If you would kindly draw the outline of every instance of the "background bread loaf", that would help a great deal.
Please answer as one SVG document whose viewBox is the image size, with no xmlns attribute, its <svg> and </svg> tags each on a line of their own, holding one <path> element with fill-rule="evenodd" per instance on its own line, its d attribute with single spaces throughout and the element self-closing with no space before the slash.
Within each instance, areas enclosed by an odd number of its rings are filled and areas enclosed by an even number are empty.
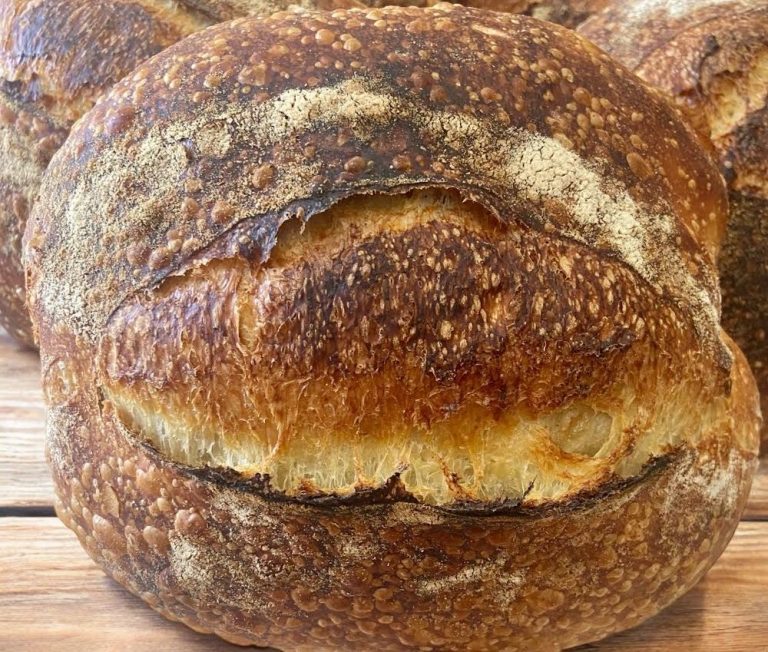
<svg viewBox="0 0 768 652">
<path fill-rule="evenodd" d="M 730 190 L 731 215 L 720 261 L 721 280 L 723 292 L 723 323 L 745 352 L 756 374 L 763 399 L 763 412 L 768 410 L 768 3 L 764 0 L 707 0 L 646 0 L 642 1 L 614 2 L 611 8 L 582 26 L 581 31 L 644 79 L 670 96 L 692 122 L 712 143 Z"/>
<path fill-rule="evenodd" d="M 539 19 L 557 23 L 573 28 L 598 11 L 607 4 L 609 0 L 447 0 L 466 6 L 482 9 L 528 15 Z M 391 5 L 400 6 L 413 6 L 418 7 L 433 6 L 442 0 L 362 0 L 363 4 L 376 7 Z"/>
<path fill-rule="evenodd" d="M 51 164 L 25 237 L 33 320 L 39 334 L 48 412 L 48 447 L 61 517 L 105 571 L 166 616 L 233 641 L 302 650 L 555 649 L 594 640 L 647 619 L 692 586 L 725 548 L 745 502 L 755 464 L 759 420 L 756 387 L 742 354 L 720 328 L 716 260 L 725 217 L 727 192 L 717 168 L 675 110 L 602 52 L 569 30 L 520 16 L 439 4 L 435 9 L 395 8 L 290 14 L 234 21 L 192 36 L 140 66 L 79 122 Z"/>
<path fill-rule="evenodd" d="M 141 62 L 189 34 L 220 21 L 247 14 L 270 13 L 293 4 L 319 8 L 332 8 L 358 5 L 354 0 L 192 0 L 179 3 L 156 0 L 9 0 L 0 4 L 0 172 L 0 325 L 20 341 L 33 345 L 33 339 L 24 297 L 24 274 L 21 264 L 21 238 L 43 174 L 52 155 L 65 140 L 73 122 L 85 113 L 110 87 Z"/>
</svg>

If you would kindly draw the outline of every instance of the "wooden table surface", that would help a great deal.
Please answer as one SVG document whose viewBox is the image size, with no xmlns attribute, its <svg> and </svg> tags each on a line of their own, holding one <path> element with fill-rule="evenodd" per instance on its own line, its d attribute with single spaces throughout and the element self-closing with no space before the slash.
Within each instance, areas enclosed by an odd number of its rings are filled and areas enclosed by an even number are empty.
<svg viewBox="0 0 768 652">
<path fill-rule="evenodd" d="M 218 652 L 241 649 L 168 622 L 109 580 L 81 549 L 74 536 L 55 518 L 52 503 L 52 487 L 44 460 L 44 414 L 36 354 L 20 349 L 0 330 L 0 650 L 16 651 L 141 652 L 173 650 Z M 683 650 L 687 652 L 768 651 L 768 463 L 758 472 L 748 509 L 727 551 L 699 585 L 669 608 L 640 627 L 582 650 L 616 651 Z"/>
</svg>

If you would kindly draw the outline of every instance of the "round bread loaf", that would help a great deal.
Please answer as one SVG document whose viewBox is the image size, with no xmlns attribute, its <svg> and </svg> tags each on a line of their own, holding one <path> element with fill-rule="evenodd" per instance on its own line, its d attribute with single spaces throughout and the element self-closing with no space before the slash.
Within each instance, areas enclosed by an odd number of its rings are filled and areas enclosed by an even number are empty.
<svg viewBox="0 0 768 652">
<path fill-rule="evenodd" d="M 631 2 L 614 2 L 610 9 L 583 26 L 582 32 L 647 81 L 673 98 L 693 123 L 713 144 L 729 187 L 731 208 L 728 233 L 719 262 L 723 297 L 723 324 L 747 355 L 757 378 L 764 414 L 768 408 L 768 0 L 698 0 L 646 0 Z M 764 450 L 768 442 L 768 429 L 763 429 Z"/>
<path fill-rule="evenodd" d="M 528 15 L 539 19 L 557 23 L 573 28 L 601 9 L 608 4 L 610 0 L 447 0 L 465 6 L 497 11 Z M 362 0 L 363 4 L 375 7 L 389 6 L 393 5 L 397 6 L 426 7 L 435 5 L 442 0 Z"/>
<path fill-rule="evenodd" d="M 61 518 L 110 575 L 165 616 L 232 641 L 296 650 L 552 650 L 595 640 L 641 622 L 690 589 L 720 555 L 737 525 L 756 463 L 759 398 L 743 355 L 720 328 L 716 263 L 727 203 L 723 178 L 674 109 L 593 45 L 566 29 L 523 17 L 444 4 L 431 9 L 398 8 L 281 14 L 264 19 L 241 19 L 196 34 L 142 65 L 81 120 L 50 166 L 24 240 L 32 315 L 40 340 L 48 415 L 47 443 Z"/>
<path fill-rule="evenodd" d="M 24 275 L 21 263 L 21 241 L 28 214 L 37 194 L 42 176 L 52 155 L 65 140 L 73 122 L 85 113 L 105 91 L 141 62 L 189 34 L 220 21 L 247 14 L 269 13 L 296 4 L 317 8 L 336 8 L 340 6 L 359 6 L 355 0 L 226 0 L 189 0 L 179 3 L 162 0 L 9 0 L 0 4 L 0 140 L 2 147 L 0 158 L 0 325 L 21 342 L 34 345 L 25 302 Z"/>
</svg>

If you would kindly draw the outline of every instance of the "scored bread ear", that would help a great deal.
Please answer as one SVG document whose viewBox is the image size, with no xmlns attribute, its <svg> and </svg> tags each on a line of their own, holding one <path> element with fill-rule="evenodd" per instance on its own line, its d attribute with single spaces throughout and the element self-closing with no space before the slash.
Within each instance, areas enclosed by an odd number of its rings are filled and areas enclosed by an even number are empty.
<svg viewBox="0 0 768 652">
<path fill-rule="evenodd" d="M 720 328 L 716 260 L 726 205 L 725 183 L 693 132 L 661 96 L 574 32 L 530 18 L 442 4 L 432 9 L 396 8 L 276 14 L 265 19 L 240 19 L 191 36 L 139 67 L 78 123 L 51 165 L 24 242 L 32 313 L 38 329 L 49 408 L 48 444 L 62 518 L 110 575 L 168 616 L 236 642 L 300 649 L 559 648 L 587 642 L 641 622 L 692 586 L 723 550 L 739 518 L 754 470 L 758 416 L 754 383 L 740 352 Z"/>
</svg>

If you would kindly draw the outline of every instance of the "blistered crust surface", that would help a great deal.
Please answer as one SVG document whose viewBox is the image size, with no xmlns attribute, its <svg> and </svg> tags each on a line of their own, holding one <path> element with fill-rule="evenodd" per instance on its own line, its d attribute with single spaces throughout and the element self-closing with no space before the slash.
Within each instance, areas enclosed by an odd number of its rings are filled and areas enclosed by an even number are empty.
<svg viewBox="0 0 768 652">
<path fill-rule="evenodd" d="M 692 401 L 708 405 L 724 388 L 700 352 L 695 331 L 629 269 L 578 244 L 514 224 L 504 225 L 480 207 L 447 192 L 415 191 L 403 195 L 362 197 L 344 201 L 306 223 L 295 219 L 285 225 L 266 265 L 237 259 L 203 265 L 123 303 L 110 319 L 100 347 L 98 364 L 105 394 L 137 437 L 148 437 L 166 457 L 195 466 L 212 465 L 269 478 L 271 489 L 291 492 L 351 494 L 381 486 L 395 475 L 415 498 L 441 504 L 470 500 L 558 500 L 619 474 L 629 478 L 649 460 L 689 435 L 696 438 L 712 417 L 708 407 L 692 413 L 683 406 Z"/>
<path fill-rule="evenodd" d="M 47 443 L 63 520 L 112 576 L 166 616 L 232 641 L 307 650 L 556 649 L 587 642 L 643 621 L 690 588 L 721 552 L 737 524 L 751 482 L 758 420 L 754 382 L 741 355 L 717 327 L 719 304 L 714 268 L 725 196 L 717 171 L 672 109 L 597 51 L 567 31 L 517 17 L 440 6 L 437 10 L 380 10 L 294 15 L 235 22 L 182 43 L 138 70 L 84 120 L 55 159 L 27 233 L 31 300 L 42 347 L 44 383 L 49 409 Z M 607 477 L 584 493 L 544 505 L 496 504 L 428 506 L 405 492 L 397 477 L 350 502 L 270 494 L 263 477 L 179 464 L 129 431 L 106 381 L 156 385 L 162 395 L 194 373 L 193 364 L 166 379 L 145 353 L 154 344 L 162 356 L 180 344 L 158 333 L 156 342 L 138 336 L 130 320 L 166 320 L 175 341 L 204 332 L 204 344 L 226 347 L 233 329 L 246 350 L 265 332 L 286 346 L 272 353 L 313 374 L 326 342 L 311 327 L 303 331 L 286 316 L 310 326 L 309 307 L 321 325 L 360 345 L 344 328 L 344 308 L 359 303 L 385 330 L 402 328 L 362 291 L 370 280 L 394 279 L 407 236 L 419 247 L 424 288 L 407 277 L 394 297 L 421 294 L 433 310 L 442 310 L 439 272 L 472 258 L 474 275 L 465 281 L 476 295 L 517 286 L 563 294 L 562 304 L 580 298 L 569 283 L 594 284 L 602 302 L 581 302 L 584 353 L 619 358 L 627 347 L 638 354 L 635 371 L 650 371 L 650 359 L 684 360 L 690 367 L 658 367 L 660 380 L 674 388 L 706 387 L 706 401 L 668 401 L 698 418 L 675 424 L 676 442 L 623 482 Z M 465 214 L 377 230 L 361 219 L 351 247 L 336 247 L 338 270 L 321 245 L 302 268 L 285 242 L 292 226 L 312 227 L 349 202 L 396 204 L 426 191 L 472 201 Z M 427 366 L 438 383 L 461 371 L 452 338 L 470 330 L 458 313 L 417 327 L 435 355 Z M 547 365 L 546 336 L 568 318 L 534 298 L 487 315 L 545 328 L 527 341 Z M 271 304 L 288 333 L 259 327 L 260 308 L 282 289 L 300 289 Z M 334 273 L 346 283 L 336 321 L 325 314 Z M 245 295 L 252 303 L 238 314 L 227 309 Z M 330 360 L 347 379 L 351 359 Z M 428 260 L 433 243 L 453 254 Z M 181 304 L 190 330 L 172 319 Z M 176 292 L 163 315 L 151 311 Z M 495 343 L 492 329 L 476 348 Z M 287 278 L 264 284 L 277 270 Z"/>
<path fill-rule="evenodd" d="M 738 191 L 768 197 L 768 166 L 764 153 L 768 143 L 766 99 L 768 95 L 768 1 L 740 2 L 732 0 L 702 2 L 661 2 L 617 3 L 608 10 L 581 26 L 579 30 L 647 81 L 672 97 L 689 115 L 699 129 L 711 139 L 720 157 L 723 171 L 730 186 Z"/>
<path fill-rule="evenodd" d="M 442 6 L 436 10 L 400 9 L 286 16 L 241 22 L 190 40 L 138 70 L 88 116 L 60 156 L 44 192 L 51 200 L 39 210 L 28 241 L 39 272 L 34 274 L 48 317 L 78 324 L 77 330 L 92 340 L 113 310 L 129 295 L 204 259 L 240 254 L 267 259 L 280 225 L 291 212 L 309 216 L 345 195 L 425 185 L 452 186 L 478 198 L 504 221 L 517 214 L 534 229 L 551 229 L 620 258 L 653 286 L 690 310 L 698 331 L 714 351 L 719 300 L 711 262 L 716 252 L 724 197 L 720 179 L 690 133 L 671 110 L 585 42 L 571 34 L 517 17 Z M 53 269 L 66 276 L 66 297 L 44 280 Z M 473 79 L 464 79 L 467 64 L 472 63 Z M 457 47 L 441 46 L 449 34 Z M 679 242 L 662 253 L 664 241 Z"/>
<path fill-rule="evenodd" d="M 71 0 L 46 0 L 35 2 L 17 0 L 4 3 L 0 9 L 0 136 L 3 146 L 0 155 L 0 292 L 0 324 L 22 342 L 33 346 L 33 336 L 25 303 L 24 276 L 21 259 L 21 239 L 44 172 L 51 157 L 64 141 L 72 123 L 90 107 L 102 93 L 138 64 L 203 24 L 169 11 L 166 2 L 83 2 Z"/>
<path fill-rule="evenodd" d="M 12 0 L 0 6 L 0 136 L 3 146 L 0 156 L 0 185 L 3 199 L 0 208 L 0 323 L 20 341 L 33 345 L 33 335 L 25 303 L 24 280 L 21 259 L 21 238 L 43 174 L 50 158 L 63 142 L 73 122 L 86 112 L 115 83 L 142 62 L 187 35 L 214 23 L 245 15 L 268 14 L 294 4 L 311 8 L 331 9 L 359 5 L 355 0 L 305 0 L 301 3 L 282 0 L 230 0 L 223 2 L 191 0 L 180 5 L 164 0 L 110 0 L 101 2 L 77 0 Z"/>
</svg>

